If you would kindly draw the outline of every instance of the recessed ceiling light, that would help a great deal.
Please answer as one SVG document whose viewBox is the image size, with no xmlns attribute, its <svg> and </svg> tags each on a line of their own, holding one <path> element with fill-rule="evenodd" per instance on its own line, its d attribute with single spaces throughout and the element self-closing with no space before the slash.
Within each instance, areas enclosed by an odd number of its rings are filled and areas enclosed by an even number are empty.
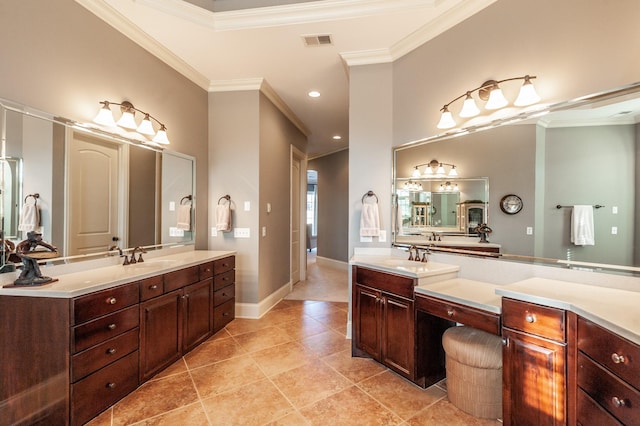
<svg viewBox="0 0 640 426">
<path fill-rule="evenodd" d="M 339 135 L 334 135 L 333 138 L 335 140 L 341 140 L 341 136 Z"/>
<path fill-rule="evenodd" d="M 315 91 L 310 91 L 308 94 L 309 97 L 316 98 L 320 96 L 320 92 L 313 90 Z"/>
</svg>

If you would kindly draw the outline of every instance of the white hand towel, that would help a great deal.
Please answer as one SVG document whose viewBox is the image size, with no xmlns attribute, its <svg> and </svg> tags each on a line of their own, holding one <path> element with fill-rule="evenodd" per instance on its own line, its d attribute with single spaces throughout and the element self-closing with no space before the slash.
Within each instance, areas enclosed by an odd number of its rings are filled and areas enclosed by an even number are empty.
<svg viewBox="0 0 640 426">
<path fill-rule="evenodd" d="M 176 224 L 177 229 L 186 230 L 186 231 L 190 230 L 191 226 L 191 204 L 186 204 L 184 205 L 179 205 L 177 211 L 177 226 Z"/>
<path fill-rule="evenodd" d="M 35 204 L 29 204 L 25 203 L 22 208 L 18 230 L 27 232 L 36 230 L 39 226 L 39 220 L 40 222 L 39 213 L 39 207 Z"/>
<path fill-rule="evenodd" d="M 379 218 L 378 203 L 363 203 L 360 227 L 360 236 L 364 237 L 373 236 L 379 236 L 380 227 L 379 222 Z"/>
<path fill-rule="evenodd" d="M 594 234 L 593 205 L 574 205 L 572 210 L 571 223 L 571 242 L 578 246 L 595 245 Z"/>
<path fill-rule="evenodd" d="M 231 232 L 231 209 L 230 202 L 226 204 L 220 204 L 216 206 L 216 228 L 218 231 L 227 232 Z"/>
</svg>

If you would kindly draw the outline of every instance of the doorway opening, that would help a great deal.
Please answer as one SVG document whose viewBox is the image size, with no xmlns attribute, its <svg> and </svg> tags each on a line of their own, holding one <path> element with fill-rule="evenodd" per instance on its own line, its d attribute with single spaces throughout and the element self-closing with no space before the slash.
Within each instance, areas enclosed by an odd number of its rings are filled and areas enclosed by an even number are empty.
<svg viewBox="0 0 640 426">
<path fill-rule="evenodd" d="M 317 240 L 318 230 L 317 226 L 318 222 L 317 218 L 318 214 L 318 192 L 317 190 L 318 172 L 313 170 L 308 170 L 307 173 L 306 212 L 306 245 L 308 254 L 307 257 L 307 263 L 312 260 L 315 260 L 315 256 L 317 253 Z"/>
</svg>

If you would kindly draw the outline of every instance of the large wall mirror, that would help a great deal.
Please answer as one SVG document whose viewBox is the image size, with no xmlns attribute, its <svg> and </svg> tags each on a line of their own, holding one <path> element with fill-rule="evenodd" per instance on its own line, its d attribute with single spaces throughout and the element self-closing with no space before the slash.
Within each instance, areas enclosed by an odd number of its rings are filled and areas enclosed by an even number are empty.
<svg viewBox="0 0 640 426">
<path fill-rule="evenodd" d="M 427 163 L 434 158 L 456 164 L 459 177 L 485 176 L 488 180 L 486 200 L 491 243 L 500 244 L 502 257 L 521 260 L 550 262 L 563 266 L 583 267 L 592 270 L 640 271 L 640 124 L 640 82 L 626 87 L 546 107 L 541 111 L 522 114 L 515 120 L 492 123 L 484 128 L 469 128 L 397 148 L 394 153 L 394 214 L 399 210 L 403 220 L 396 222 L 395 244 L 417 243 L 407 226 L 409 216 L 398 203 L 428 203 L 428 197 L 415 189 L 408 199 L 401 197 L 416 163 Z M 572 242 L 572 216 L 576 205 L 592 206 L 594 244 L 578 245 Z M 515 213 L 502 211 L 500 201 L 507 195 L 517 195 L 522 201 L 522 208 Z"/>
<path fill-rule="evenodd" d="M 0 213 L 3 238 L 15 244 L 25 239 L 28 231 L 41 232 L 43 240 L 57 247 L 60 260 L 82 260 L 106 254 L 113 245 L 125 249 L 140 246 L 150 249 L 175 244 L 193 244 L 195 240 L 194 224 L 195 210 L 195 159 L 190 156 L 141 144 L 96 128 L 87 127 L 62 118 L 5 101 L 0 101 L 0 130 L 2 137 L 0 165 Z"/>
</svg>

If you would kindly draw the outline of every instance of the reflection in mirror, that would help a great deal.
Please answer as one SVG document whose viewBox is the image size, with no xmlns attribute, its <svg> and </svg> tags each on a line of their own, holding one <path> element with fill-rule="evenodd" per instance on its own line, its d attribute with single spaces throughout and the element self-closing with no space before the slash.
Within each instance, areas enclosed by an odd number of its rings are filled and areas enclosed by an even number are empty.
<svg viewBox="0 0 640 426">
<path fill-rule="evenodd" d="M 640 224 L 640 168 L 640 83 L 552 106 L 543 114 L 522 115 L 515 120 L 497 122 L 488 129 L 470 128 L 397 149 L 394 167 L 396 188 L 401 188 L 412 166 L 402 162 L 403 156 L 423 157 L 427 160 L 435 155 L 444 156 L 472 174 L 488 176 L 491 181 L 490 225 L 493 230 L 491 241 L 502 245 L 504 258 L 527 259 L 534 261 L 552 261 L 561 266 L 572 264 L 596 270 L 611 269 L 629 270 L 640 266 L 640 233 L 636 232 Z M 593 210 L 593 227 L 595 243 L 591 245 L 577 245 L 571 242 L 572 214 L 574 205 L 605 206 Z M 499 210 L 498 201 L 508 193 L 515 193 L 524 200 L 524 208 L 516 214 L 509 215 Z M 403 243 L 399 234 L 395 242 Z"/>
<path fill-rule="evenodd" d="M 191 156 L 165 150 L 162 154 L 162 224 L 162 243 L 183 243 L 193 240 L 195 201 L 194 197 L 195 189 L 195 158 Z"/>
<path fill-rule="evenodd" d="M 170 220 L 161 215 L 161 188 L 164 184 L 163 179 L 172 182 L 178 177 L 182 185 L 180 192 L 193 194 L 195 159 L 188 160 L 190 167 L 179 166 L 177 170 L 170 160 L 165 166 L 159 149 L 113 134 L 4 100 L 0 100 L 0 129 L 2 140 L 0 164 L 2 221 L 5 238 L 15 243 L 25 240 L 26 232 L 20 230 L 20 218 L 24 208 L 24 195 L 39 193 L 37 204 L 39 215 L 36 231 L 42 233 L 43 240 L 57 247 L 62 261 L 86 259 L 85 255 L 92 253 L 104 256 L 110 246 L 117 245 L 124 249 L 140 246 L 146 247 L 172 243 L 189 244 L 194 242 L 195 234 L 191 228 L 179 238 L 162 238 L 162 220 Z M 101 241 L 76 241 L 75 237 L 84 234 L 100 235 Z"/>
</svg>

